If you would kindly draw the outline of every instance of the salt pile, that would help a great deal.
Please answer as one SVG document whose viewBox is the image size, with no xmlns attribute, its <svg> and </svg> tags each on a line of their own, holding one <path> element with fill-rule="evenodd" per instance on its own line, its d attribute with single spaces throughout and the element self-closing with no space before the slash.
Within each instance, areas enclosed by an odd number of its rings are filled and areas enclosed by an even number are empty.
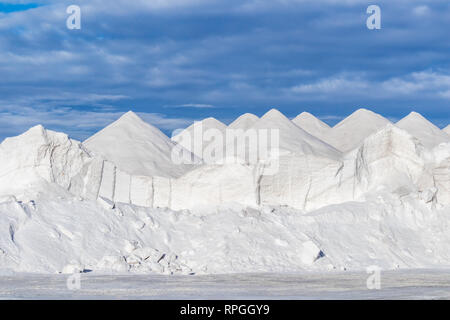
<svg viewBox="0 0 450 320">
<path fill-rule="evenodd" d="M 188 150 L 200 158 L 204 157 L 204 152 L 207 148 L 213 141 L 208 137 L 208 133 L 215 133 L 221 136 L 225 131 L 227 126 L 221 122 L 214 118 L 210 117 L 205 119 L 201 121 L 198 121 L 193 124 L 172 137 L 172 140 Z M 184 139 L 187 135 L 191 139 Z"/>
<path fill-rule="evenodd" d="M 112 162 L 124 171 L 133 175 L 151 176 L 174 177 L 180 176 L 189 170 L 190 166 L 174 165 L 171 159 L 171 154 L 175 144 L 165 135 L 161 131 L 145 122 L 134 113 L 130 111 L 125 114 L 119 119 L 82 143 L 87 147 L 86 148 L 99 156 Z"/>
<path fill-rule="evenodd" d="M 229 129 L 238 129 L 247 130 L 253 126 L 258 120 L 259 119 L 256 115 L 248 113 L 244 114 L 239 117 L 228 126 Z"/>
<path fill-rule="evenodd" d="M 352 150 L 360 145 L 364 139 L 386 126 L 391 122 L 380 115 L 365 109 L 359 109 L 333 127 L 330 131 L 327 139 L 329 143 L 339 150 L 346 152 Z"/>
<path fill-rule="evenodd" d="M 68 272 L 88 270 L 99 272 L 213 273 L 318 270 L 360 270 L 374 264 L 386 269 L 450 266 L 450 137 L 416 112 L 395 124 L 367 110 L 359 110 L 333 128 L 328 128 L 312 115 L 303 113 L 292 122 L 277 110 L 271 110 L 261 118 L 246 114 L 227 127 L 213 118 L 201 122 L 205 127 L 223 133 L 228 129 L 255 130 L 277 130 L 279 157 L 249 162 L 218 161 L 211 163 L 192 156 L 195 164 L 178 164 L 173 162 L 173 150 L 181 146 L 131 112 L 82 143 L 71 139 L 66 135 L 37 126 L 16 137 L 5 139 L 0 146 L 0 271 L 41 272 Z M 193 135 L 195 124 L 185 131 Z"/>
<path fill-rule="evenodd" d="M 280 136 L 279 148 L 283 151 L 294 154 L 304 155 L 305 154 L 315 154 L 333 159 L 340 158 L 340 152 L 320 139 L 310 134 L 296 125 L 280 112 L 275 109 L 273 109 L 268 112 L 250 128 L 257 130 L 266 129 L 275 129 L 279 130 Z"/>
<path fill-rule="evenodd" d="M 307 112 L 303 112 L 291 121 L 310 134 L 322 140 L 323 141 L 327 142 L 330 135 L 331 128 L 325 123 L 311 114 Z"/>
<path fill-rule="evenodd" d="M 396 123 L 396 126 L 408 132 L 418 139 L 427 148 L 431 149 L 437 145 L 444 142 L 448 142 L 449 137 L 437 127 L 421 115 L 415 112 L 411 112 L 410 114 Z"/>
<path fill-rule="evenodd" d="M 42 126 L 36 126 L 19 136 L 5 139 L 0 145 L 0 195 L 7 196 L 20 196 L 28 189 L 33 189 L 35 184 L 39 184 L 43 181 L 54 183 L 67 189 L 70 188 L 72 179 L 81 172 L 85 163 L 90 157 L 88 153 L 80 142 L 69 139 L 67 135 L 49 130 L 45 130 Z"/>
</svg>

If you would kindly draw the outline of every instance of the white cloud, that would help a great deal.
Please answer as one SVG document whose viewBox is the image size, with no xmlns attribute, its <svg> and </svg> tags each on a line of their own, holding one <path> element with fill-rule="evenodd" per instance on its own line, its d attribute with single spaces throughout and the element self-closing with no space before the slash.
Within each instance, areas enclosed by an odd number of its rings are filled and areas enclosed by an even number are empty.
<svg viewBox="0 0 450 320">
<path fill-rule="evenodd" d="M 422 71 L 420 72 L 414 72 L 403 77 L 399 78 L 400 77 L 393 78 L 383 82 L 382 85 L 384 89 L 396 94 L 407 94 L 422 93 L 448 98 L 447 93 L 450 89 L 450 75 L 446 73 L 439 73 L 431 71 Z"/>
<path fill-rule="evenodd" d="M 429 7 L 425 5 L 422 5 L 414 7 L 413 12 L 416 16 L 423 16 L 428 15 L 431 11 Z"/>
<path fill-rule="evenodd" d="M 168 108 L 197 108 L 202 109 L 207 108 L 205 109 L 211 108 L 215 108 L 215 106 L 210 104 L 191 103 L 190 103 L 186 104 L 177 105 L 167 106 L 164 107 Z"/>
<path fill-rule="evenodd" d="M 302 84 L 292 87 L 291 91 L 295 93 L 344 93 L 350 90 L 365 90 L 369 88 L 369 84 L 363 79 L 358 75 L 336 75 L 338 76 L 323 79 L 316 82 L 306 84 Z"/>
<path fill-rule="evenodd" d="M 318 95 L 324 98 L 333 99 L 333 97 L 349 95 L 356 96 L 362 96 L 378 98 L 394 98 L 406 95 L 413 97 L 418 94 L 422 98 L 426 95 L 434 98 L 438 97 L 450 99 L 450 73 L 440 73 L 427 70 L 419 72 L 413 72 L 400 77 L 394 77 L 381 81 L 369 80 L 362 74 L 342 74 L 322 79 L 315 82 L 298 85 L 290 88 L 290 92 L 295 94 Z"/>
<path fill-rule="evenodd" d="M 423 89 L 424 88 L 424 84 L 419 82 L 408 80 L 407 80 L 400 78 L 392 78 L 381 83 L 381 87 L 383 88 L 385 92 L 391 92 L 395 94 L 410 94 L 418 91 Z"/>
</svg>

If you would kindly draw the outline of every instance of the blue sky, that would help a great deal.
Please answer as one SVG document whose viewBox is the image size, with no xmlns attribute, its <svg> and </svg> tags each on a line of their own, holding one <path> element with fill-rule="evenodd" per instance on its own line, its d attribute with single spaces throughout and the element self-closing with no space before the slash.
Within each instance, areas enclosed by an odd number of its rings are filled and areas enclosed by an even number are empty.
<svg viewBox="0 0 450 320">
<path fill-rule="evenodd" d="M 39 3 L 20 3 L 20 1 L 15 1 L 17 2 L 0 2 L 0 12 L 5 13 L 9 13 L 13 12 L 24 11 L 30 9 L 39 7 Z"/>
<path fill-rule="evenodd" d="M 386 1 L 339 0 L 226 0 L 133 0 L 84 0 L 58 1 L 42 0 L 37 3 L 32 1 L 5 1 L 0 3 L 0 138 L 18 134 L 39 123 L 50 129 L 63 131 L 78 139 L 83 139 L 114 120 L 122 113 L 131 109 L 141 114 L 144 119 L 168 133 L 175 129 L 187 126 L 191 122 L 211 115 L 227 123 L 244 112 L 251 112 L 260 116 L 274 106 L 291 118 L 303 111 L 309 111 L 332 125 L 361 106 L 368 108 L 393 120 L 399 119 L 412 111 L 419 112 L 442 128 L 450 122 L 450 3 L 446 0 L 424 1 L 408 0 Z M 82 13 L 82 30 L 66 29 L 66 7 L 72 4 L 80 5 Z M 371 4 L 380 5 L 382 12 L 382 30 L 366 29 L 366 8 Z"/>
</svg>

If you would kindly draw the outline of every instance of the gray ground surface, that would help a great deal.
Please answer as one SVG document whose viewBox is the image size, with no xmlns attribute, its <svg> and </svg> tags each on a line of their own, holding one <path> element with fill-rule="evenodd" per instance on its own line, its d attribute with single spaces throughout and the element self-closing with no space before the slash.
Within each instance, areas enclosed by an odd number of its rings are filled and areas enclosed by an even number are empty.
<svg viewBox="0 0 450 320">
<path fill-rule="evenodd" d="M 100 275 L 91 273 L 81 274 L 81 288 L 77 290 L 69 290 L 66 285 L 67 275 L 41 275 L 19 274 L 0 276 L 0 299 L 450 299 L 450 270 L 405 270 L 381 272 L 381 290 L 367 290 L 366 281 L 369 275 L 362 272 L 331 273 L 321 274 L 313 273 L 291 274 L 241 274 L 194 276 L 125 275 Z"/>
</svg>

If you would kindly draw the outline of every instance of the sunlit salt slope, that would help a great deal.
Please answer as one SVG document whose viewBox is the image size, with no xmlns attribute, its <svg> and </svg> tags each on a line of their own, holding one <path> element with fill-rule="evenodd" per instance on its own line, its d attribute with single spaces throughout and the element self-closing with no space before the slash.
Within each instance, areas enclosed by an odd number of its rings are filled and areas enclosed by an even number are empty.
<svg viewBox="0 0 450 320">
<path fill-rule="evenodd" d="M 367 266 L 376 265 L 384 269 L 413 268 L 430 268 L 450 266 L 450 216 L 448 207 L 437 208 L 413 196 L 392 195 L 380 193 L 365 202 L 349 202 L 309 212 L 276 206 L 251 207 L 231 204 L 208 209 L 175 211 L 167 209 L 153 209 L 118 203 L 113 209 L 94 201 L 83 201 L 52 185 L 46 185 L 47 192 L 36 196 L 30 202 L 17 202 L 12 199 L 0 202 L 0 273 L 13 271 L 20 272 L 69 273 L 86 270 L 103 273 L 118 272 L 201 274 L 206 273 L 307 271 L 364 270 Z"/>
</svg>

